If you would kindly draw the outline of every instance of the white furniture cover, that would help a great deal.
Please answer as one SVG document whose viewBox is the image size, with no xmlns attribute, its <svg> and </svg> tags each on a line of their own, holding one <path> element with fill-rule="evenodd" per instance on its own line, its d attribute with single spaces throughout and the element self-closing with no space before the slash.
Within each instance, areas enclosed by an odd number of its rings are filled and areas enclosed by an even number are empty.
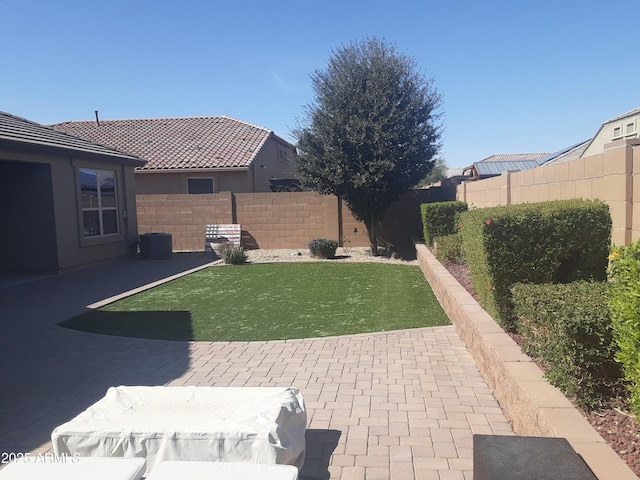
<svg viewBox="0 0 640 480">
<path fill-rule="evenodd" d="M 33 455 L 26 460 L 8 464 L 0 472 L 0 480 L 130 480 L 140 480 L 145 472 L 145 460 L 141 458 L 99 458 L 95 457 L 85 458 L 62 457 L 55 459 L 46 458 L 42 459 L 38 455 Z"/>
<path fill-rule="evenodd" d="M 184 462 L 176 461 L 167 461 L 158 465 L 145 480 L 271 480 L 298 480 L 298 470 L 295 466 L 287 465 L 264 465 L 241 463 Z"/>
<path fill-rule="evenodd" d="M 59 426 L 52 432 L 52 443 L 55 454 L 78 454 L 82 456 L 119 457 L 146 457 L 148 474 L 162 461 L 175 460 L 269 464 L 287 464 L 302 467 L 305 451 L 306 413 L 303 397 L 296 387 L 165 387 L 121 386 L 108 388 L 106 396 L 68 422 Z"/>
</svg>

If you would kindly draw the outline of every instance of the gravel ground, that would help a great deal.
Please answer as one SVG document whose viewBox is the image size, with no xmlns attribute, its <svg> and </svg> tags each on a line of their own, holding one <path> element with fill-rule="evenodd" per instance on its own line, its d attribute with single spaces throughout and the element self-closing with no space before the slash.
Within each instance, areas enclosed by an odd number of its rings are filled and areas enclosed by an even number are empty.
<svg viewBox="0 0 640 480">
<path fill-rule="evenodd" d="M 306 262 L 310 261 L 333 262 L 369 262 L 392 263 L 411 265 L 418 265 L 416 258 L 404 258 L 397 254 L 372 256 L 369 248 L 363 247 L 353 247 L 347 248 L 339 247 L 336 252 L 336 257 L 331 259 L 320 259 L 312 257 L 307 249 L 274 249 L 246 250 L 249 262 L 254 263 L 285 262 Z"/>
</svg>

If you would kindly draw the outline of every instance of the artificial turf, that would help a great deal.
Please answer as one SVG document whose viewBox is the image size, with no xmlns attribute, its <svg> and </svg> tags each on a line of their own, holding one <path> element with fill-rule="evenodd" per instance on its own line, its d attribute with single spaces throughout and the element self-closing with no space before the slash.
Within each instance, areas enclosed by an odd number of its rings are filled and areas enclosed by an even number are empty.
<svg viewBox="0 0 640 480">
<path fill-rule="evenodd" d="M 387 331 L 450 324 L 448 319 L 418 267 L 397 264 L 316 262 L 312 263 L 276 263 L 210 267 L 81 315 L 62 323 L 65 327 L 102 334 L 171 340 L 221 341 L 249 341 L 320 337 L 349 334 Z"/>
</svg>

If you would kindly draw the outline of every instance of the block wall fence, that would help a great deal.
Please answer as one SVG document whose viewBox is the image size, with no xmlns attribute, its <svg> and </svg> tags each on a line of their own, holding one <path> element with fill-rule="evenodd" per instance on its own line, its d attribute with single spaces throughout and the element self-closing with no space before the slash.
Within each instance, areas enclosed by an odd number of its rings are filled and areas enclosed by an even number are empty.
<svg viewBox="0 0 640 480">
<path fill-rule="evenodd" d="M 575 198 L 592 199 L 600 199 L 609 205 L 613 224 L 612 235 L 612 243 L 616 245 L 627 245 L 640 239 L 640 139 L 618 141 L 607 145 L 602 154 L 557 163 L 519 172 L 505 172 L 500 176 L 473 182 L 464 182 L 457 187 L 457 199 L 467 202 L 471 208 Z"/>
<path fill-rule="evenodd" d="M 196 195 L 174 194 L 137 195 L 138 230 L 140 234 L 162 232 L 172 234 L 173 252 L 190 251 L 204 251 L 205 224 L 242 224 L 242 242 L 245 248 L 275 249 L 279 248 L 306 249 L 309 241 L 315 238 L 325 238 L 338 240 L 342 246 L 369 247 L 369 242 L 365 226 L 354 218 L 347 207 L 335 196 L 321 195 L 314 192 L 242 193 L 220 192 L 222 193 Z M 441 190 L 436 188 L 408 191 L 388 209 L 380 227 L 379 237 L 382 245 L 388 244 L 399 247 L 412 246 L 412 238 L 422 235 L 419 204 L 440 200 Z"/>
</svg>

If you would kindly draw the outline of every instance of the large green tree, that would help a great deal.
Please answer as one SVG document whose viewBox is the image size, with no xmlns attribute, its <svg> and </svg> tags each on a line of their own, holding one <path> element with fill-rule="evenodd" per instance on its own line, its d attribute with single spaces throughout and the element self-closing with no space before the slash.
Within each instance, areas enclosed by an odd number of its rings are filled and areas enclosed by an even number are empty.
<svg viewBox="0 0 640 480">
<path fill-rule="evenodd" d="M 415 60 L 398 52 L 395 45 L 374 37 L 333 50 L 326 68 L 317 70 L 310 76 L 315 93 L 315 101 L 305 107 L 305 116 L 294 132 L 299 152 L 296 163 L 299 178 L 306 187 L 324 194 L 333 194 L 343 199 L 354 216 L 366 225 L 373 255 L 378 253 L 378 241 L 376 229 L 386 209 L 405 191 L 414 186 L 430 172 L 439 149 L 440 127 L 438 123 L 438 110 L 441 105 L 441 97 L 433 86 L 433 80 L 425 78 L 417 68 Z"/>
</svg>

